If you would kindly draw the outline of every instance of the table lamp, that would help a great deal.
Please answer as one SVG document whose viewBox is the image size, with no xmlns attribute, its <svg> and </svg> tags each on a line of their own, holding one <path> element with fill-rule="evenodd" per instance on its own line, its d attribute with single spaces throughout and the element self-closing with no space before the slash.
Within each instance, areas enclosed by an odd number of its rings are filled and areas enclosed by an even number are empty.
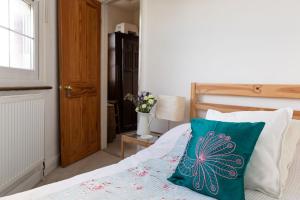
<svg viewBox="0 0 300 200">
<path fill-rule="evenodd" d="M 169 124 L 170 121 L 176 122 L 179 122 L 184 121 L 185 117 L 185 97 L 173 96 L 160 95 L 158 98 L 155 115 L 157 119 L 161 119 L 169 121 L 168 122 L 168 131 L 170 127 Z"/>
</svg>

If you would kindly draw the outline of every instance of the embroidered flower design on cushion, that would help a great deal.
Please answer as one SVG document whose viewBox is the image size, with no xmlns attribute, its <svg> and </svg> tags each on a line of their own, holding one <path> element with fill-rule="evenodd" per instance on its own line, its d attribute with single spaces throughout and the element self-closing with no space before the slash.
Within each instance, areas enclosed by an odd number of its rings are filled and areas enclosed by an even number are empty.
<svg viewBox="0 0 300 200">
<path fill-rule="evenodd" d="M 196 145 L 195 151 L 195 155 L 196 159 L 189 157 L 186 151 L 178 167 L 179 172 L 184 176 L 193 177 L 193 185 L 194 189 L 200 191 L 204 189 L 204 186 L 211 194 L 216 195 L 219 191 L 218 176 L 226 179 L 233 179 L 237 178 L 238 174 L 237 169 L 244 167 L 244 158 L 241 156 L 233 153 L 236 148 L 236 142 L 231 141 L 231 137 L 224 134 L 217 134 L 214 132 L 208 132 L 204 137 L 200 137 Z"/>
</svg>

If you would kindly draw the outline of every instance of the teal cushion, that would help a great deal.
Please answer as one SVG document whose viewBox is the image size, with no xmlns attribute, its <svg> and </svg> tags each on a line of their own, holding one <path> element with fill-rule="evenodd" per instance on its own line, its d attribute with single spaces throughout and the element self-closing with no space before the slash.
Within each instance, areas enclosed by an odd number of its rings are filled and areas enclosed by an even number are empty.
<svg viewBox="0 0 300 200">
<path fill-rule="evenodd" d="M 237 123 L 213 121 L 202 119 L 193 119 L 191 123 L 192 131 L 192 135 L 184 154 L 179 163 L 173 175 L 168 180 L 177 185 L 186 187 L 199 193 L 221 200 L 245 200 L 244 189 L 244 176 L 247 164 L 250 158 L 260 134 L 264 127 L 265 123 L 261 122 L 255 123 Z"/>
</svg>

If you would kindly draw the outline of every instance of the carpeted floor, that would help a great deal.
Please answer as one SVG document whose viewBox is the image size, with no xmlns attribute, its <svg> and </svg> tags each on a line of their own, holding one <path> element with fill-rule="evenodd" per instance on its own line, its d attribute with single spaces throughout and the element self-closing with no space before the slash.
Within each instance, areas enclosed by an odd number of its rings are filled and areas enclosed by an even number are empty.
<svg viewBox="0 0 300 200">
<path fill-rule="evenodd" d="M 108 148 L 103 151 L 100 151 L 88 157 L 69 166 L 65 168 L 59 167 L 52 172 L 52 173 L 45 177 L 43 181 L 42 181 L 36 186 L 39 187 L 48 184 L 67 179 L 80 174 L 95 170 L 96 169 L 117 163 L 121 160 L 120 155 L 120 149 L 121 137 L 119 134 L 116 139 L 115 139 L 113 143 L 108 144 Z M 134 145 L 126 145 L 125 154 L 126 158 L 127 157 L 136 153 L 138 148 Z"/>
<path fill-rule="evenodd" d="M 38 187 L 48 184 L 67 179 L 80 174 L 95 170 L 96 169 L 116 163 L 120 161 L 120 158 L 102 151 L 100 151 L 88 157 L 69 166 L 65 168 L 59 167 L 53 171 L 53 172 L 44 178 L 44 180 L 40 182 L 37 186 Z"/>
</svg>

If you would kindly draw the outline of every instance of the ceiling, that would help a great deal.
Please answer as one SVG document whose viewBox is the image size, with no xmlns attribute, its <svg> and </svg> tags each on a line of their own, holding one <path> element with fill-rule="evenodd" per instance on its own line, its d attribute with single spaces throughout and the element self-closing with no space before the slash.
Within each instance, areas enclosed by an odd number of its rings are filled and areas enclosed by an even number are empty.
<svg viewBox="0 0 300 200">
<path fill-rule="evenodd" d="M 138 10 L 140 6 L 140 0 L 112 0 L 109 2 L 109 6 L 110 5 L 123 9 L 131 11 Z"/>
</svg>

